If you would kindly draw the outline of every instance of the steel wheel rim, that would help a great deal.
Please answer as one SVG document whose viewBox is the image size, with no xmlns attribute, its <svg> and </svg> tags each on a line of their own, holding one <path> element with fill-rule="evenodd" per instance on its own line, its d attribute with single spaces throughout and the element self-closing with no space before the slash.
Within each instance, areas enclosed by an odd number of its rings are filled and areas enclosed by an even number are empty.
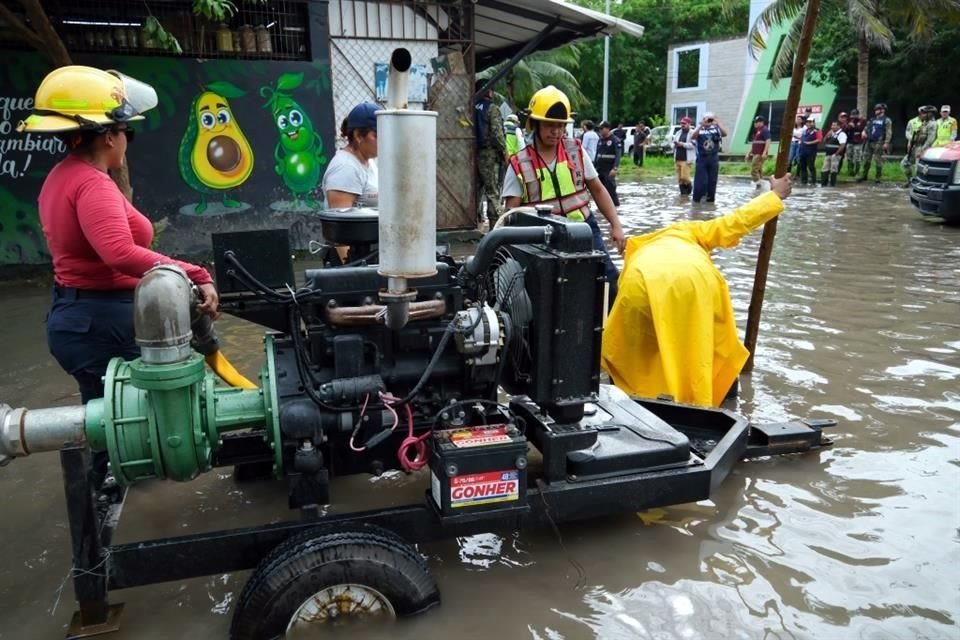
<svg viewBox="0 0 960 640">
<path fill-rule="evenodd" d="M 369 586 L 351 583 L 345 583 L 324 588 L 306 599 L 298 608 L 289 621 L 286 632 L 288 635 L 296 630 L 314 629 L 318 626 L 325 625 L 349 624 L 362 621 L 379 622 L 388 622 L 396 619 L 396 613 L 390 601 L 379 591 Z"/>
</svg>

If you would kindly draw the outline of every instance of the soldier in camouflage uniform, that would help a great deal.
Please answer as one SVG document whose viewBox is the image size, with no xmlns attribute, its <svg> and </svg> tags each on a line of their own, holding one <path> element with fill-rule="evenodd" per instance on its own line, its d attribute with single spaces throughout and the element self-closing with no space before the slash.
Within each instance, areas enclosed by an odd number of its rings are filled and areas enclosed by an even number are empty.
<svg viewBox="0 0 960 640">
<path fill-rule="evenodd" d="M 479 97 L 475 105 L 474 123 L 477 147 L 477 162 L 479 178 L 479 190 L 478 207 L 485 199 L 487 203 L 487 218 L 491 230 L 502 212 L 500 202 L 502 167 L 508 160 L 502 115 L 499 108 L 493 104 L 493 91 L 489 90 Z M 476 88 L 481 89 L 485 81 L 478 81 Z"/>
<path fill-rule="evenodd" d="M 889 153 L 893 132 L 891 119 L 886 116 L 887 104 L 879 103 L 874 106 L 875 117 L 867 122 L 864 134 L 866 138 L 866 151 L 861 175 L 856 182 L 862 182 L 867 180 L 872 160 L 876 165 L 876 181 L 880 183 L 882 175 L 883 153 Z"/>
<path fill-rule="evenodd" d="M 907 131 L 911 133 L 906 154 L 900 163 L 906 177 L 905 188 L 909 188 L 917 162 L 924 152 L 932 146 L 936 140 L 938 127 L 936 121 L 937 111 L 935 106 L 927 105 L 920 108 L 919 121 L 912 130 L 908 127 Z"/>
</svg>

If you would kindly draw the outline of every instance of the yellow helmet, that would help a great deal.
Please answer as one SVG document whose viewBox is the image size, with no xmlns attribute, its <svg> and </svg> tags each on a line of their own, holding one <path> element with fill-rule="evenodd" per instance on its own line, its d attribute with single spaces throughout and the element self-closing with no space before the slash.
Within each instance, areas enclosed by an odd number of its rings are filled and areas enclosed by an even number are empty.
<svg viewBox="0 0 960 640">
<path fill-rule="evenodd" d="M 32 114 L 18 124 L 17 130 L 21 132 L 53 133 L 81 129 L 100 130 L 113 123 L 126 122 L 143 119 L 142 113 L 157 105 L 157 94 L 151 86 L 112 70 L 106 71 L 86 66 L 71 65 L 58 68 L 48 74 L 41 83 L 36 92 Z"/>
<path fill-rule="evenodd" d="M 566 123 L 573 121 L 571 111 L 570 103 L 566 95 L 554 86 L 550 85 L 539 90 L 532 96 L 528 107 L 529 119 L 545 122 Z"/>
</svg>

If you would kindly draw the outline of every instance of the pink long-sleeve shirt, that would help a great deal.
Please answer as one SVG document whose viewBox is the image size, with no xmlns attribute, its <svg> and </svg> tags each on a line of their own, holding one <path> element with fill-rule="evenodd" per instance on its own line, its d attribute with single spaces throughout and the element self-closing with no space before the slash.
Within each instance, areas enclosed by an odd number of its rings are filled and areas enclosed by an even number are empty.
<svg viewBox="0 0 960 640">
<path fill-rule="evenodd" d="M 154 234 L 150 220 L 128 202 L 108 175 L 76 156 L 70 155 L 55 166 L 47 176 L 38 199 L 40 221 L 53 260 L 55 280 L 61 286 L 92 290 L 133 289 L 146 271 L 157 264 L 174 264 L 184 269 L 192 281 L 198 285 L 213 282 L 210 274 L 201 267 L 173 259 L 149 249 Z"/>
</svg>

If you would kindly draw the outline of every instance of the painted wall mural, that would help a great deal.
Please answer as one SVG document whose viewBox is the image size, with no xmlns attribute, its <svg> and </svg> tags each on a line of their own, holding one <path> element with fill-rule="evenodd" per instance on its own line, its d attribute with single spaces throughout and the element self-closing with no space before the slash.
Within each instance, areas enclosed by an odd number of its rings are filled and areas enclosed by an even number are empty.
<svg viewBox="0 0 960 640">
<path fill-rule="evenodd" d="M 180 144 L 179 155 L 179 166 L 184 182 L 200 194 L 200 203 L 183 205 L 178 212 L 202 214 L 208 210 L 207 195 L 221 191 L 223 210 L 246 210 L 250 205 L 228 198 L 229 191 L 242 184 L 249 178 L 254 166 L 253 152 L 231 110 L 228 99 L 242 97 L 247 93 L 228 82 L 211 82 L 194 100 L 187 118 L 187 126 Z"/>
<path fill-rule="evenodd" d="M 323 172 L 333 154 L 335 130 L 329 60 L 325 57 L 308 61 L 203 60 L 140 56 L 76 55 L 75 63 L 119 70 L 155 87 L 160 103 L 135 127 L 139 134 L 127 151 L 135 206 L 153 221 L 167 220 L 168 225 L 160 239 L 160 250 L 183 255 L 208 249 L 210 232 L 289 227 L 295 245 L 306 247 L 309 240 L 320 238 L 320 223 L 311 214 L 325 206 L 319 188 Z M 9 51 L 0 72 L 0 190 L 0 264 L 49 262 L 37 218 L 36 199 L 44 177 L 67 150 L 55 137 L 16 133 L 16 124 L 29 114 L 35 89 L 50 67 L 34 52 Z"/>
<path fill-rule="evenodd" d="M 275 210 L 286 210 L 299 211 L 315 209 L 321 205 L 311 195 L 316 189 L 327 161 L 322 140 L 315 130 L 306 109 L 293 99 L 290 92 L 303 85 L 304 73 L 282 75 L 278 80 L 276 88 L 265 86 L 260 88 L 260 95 L 268 99 L 264 106 L 272 115 L 277 131 L 278 141 L 274 149 L 274 170 L 281 178 L 292 195 L 293 200 L 275 202 L 270 206 Z"/>
</svg>

